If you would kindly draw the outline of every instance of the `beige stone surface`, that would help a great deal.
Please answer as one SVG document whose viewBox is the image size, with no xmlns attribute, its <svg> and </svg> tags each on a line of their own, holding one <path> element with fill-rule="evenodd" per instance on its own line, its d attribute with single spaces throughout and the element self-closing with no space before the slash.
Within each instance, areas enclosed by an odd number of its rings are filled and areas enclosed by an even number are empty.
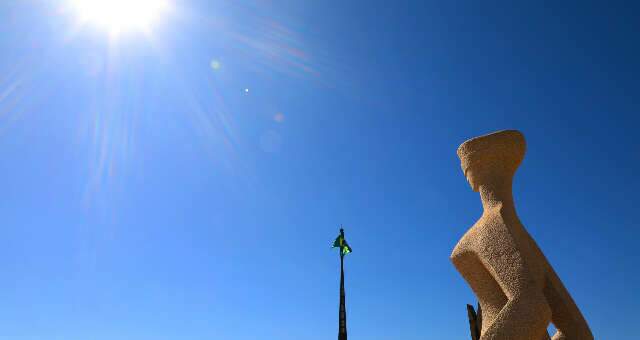
<svg viewBox="0 0 640 340">
<path fill-rule="evenodd" d="M 517 216 L 512 195 L 512 183 L 513 177 L 525 154 L 526 146 L 524 136 L 516 130 L 505 130 L 467 140 L 459 147 L 458 153 L 463 171 L 473 190 L 479 192 L 484 210 L 479 220 L 468 230 L 455 247 L 451 255 L 452 262 L 471 287 L 478 299 L 482 309 L 481 340 L 495 339 L 512 340 L 534 340 L 549 339 L 546 329 L 551 321 L 558 330 L 552 339 L 583 340 L 593 339 L 593 335 L 580 311 L 567 290 L 532 237 L 527 232 Z"/>
</svg>

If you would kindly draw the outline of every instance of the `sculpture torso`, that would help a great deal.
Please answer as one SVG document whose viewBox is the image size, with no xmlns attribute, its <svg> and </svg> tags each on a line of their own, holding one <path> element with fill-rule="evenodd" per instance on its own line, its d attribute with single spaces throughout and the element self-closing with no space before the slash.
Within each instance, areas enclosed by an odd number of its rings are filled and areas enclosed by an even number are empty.
<svg viewBox="0 0 640 340">
<path fill-rule="evenodd" d="M 544 287 L 545 269 L 541 266 L 529 266 L 527 260 L 529 251 L 521 251 L 530 247 L 526 243 L 528 236 L 515 215 L 505 214 L 497 208 L 485 212 L 473 227 L 469 229 L 456 246 L 451 254 L 451 258 L 457 269 L 469 284 L 476 295 L 482 308 L 483 320 L 481 333 L 484 334 L 493 323 L 497 315 L 507 303 L 510 297 L 505 294 L 500 282 L 496 279 L 495 266 L 501 264 L 513 265 L 512 275 L 516 276 L 524 274 L 525 279 L 523 283 L 533 285 L 541 292 Z M 545 331 L 543 337 L 537 339 L 549 339 Z M 524 235 L 525 242 L 518 242 Z"/>
</svg>

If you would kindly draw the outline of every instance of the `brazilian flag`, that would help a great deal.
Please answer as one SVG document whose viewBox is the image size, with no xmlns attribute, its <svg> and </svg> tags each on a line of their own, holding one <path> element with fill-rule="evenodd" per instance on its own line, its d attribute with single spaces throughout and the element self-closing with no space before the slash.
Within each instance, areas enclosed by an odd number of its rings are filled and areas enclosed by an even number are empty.
<svg viewBox="0 0 640 340">
<path fill-rule="evenodd" d="M 342 256 L 343 256 L 352 252 L 351 248 L 348 244 L 344 236 L 344 232 L 341 228 L 340 233 L 340 234 L 336 239 L 333 244 L 333 247 L 337 247 L 340 249 L 341 255 Z"/>
</svg>

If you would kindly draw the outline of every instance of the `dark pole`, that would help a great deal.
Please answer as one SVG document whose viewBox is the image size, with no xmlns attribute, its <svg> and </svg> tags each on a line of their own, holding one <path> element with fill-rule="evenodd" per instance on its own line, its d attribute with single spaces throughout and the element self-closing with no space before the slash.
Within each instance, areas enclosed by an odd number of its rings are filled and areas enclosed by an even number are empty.
<svg viewBox="0 0 640 340">
<path fill-rule="evenodd" d="M 344 256 L 341 248 L 340 250 L 341 273 L 340 284 L 340 295 L 339 318 L 339 327 L 338 340 L 347 340 L 346 312 L 344 280 Z M 343 239 L 344 241 L 344 233 L 343 229 L 340 230 Z"/>
</svg>

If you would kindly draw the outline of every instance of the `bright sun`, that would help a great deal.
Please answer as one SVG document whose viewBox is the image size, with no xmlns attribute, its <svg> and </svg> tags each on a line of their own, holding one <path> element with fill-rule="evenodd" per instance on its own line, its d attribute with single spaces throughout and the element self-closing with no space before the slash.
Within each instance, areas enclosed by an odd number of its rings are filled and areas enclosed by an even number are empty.
<svg viewBox="0 0 640 340">
<path fill-rule="evenodd" d="M 153 24 L 160 14 L 164 13 L 168 8 L 168 0 L 69 0 L 72 6 L 77 13 L 81 22 L 94 24 L 108 31 L 113 34 L 117 34 L 121 32 L 134 30 L 147 32 L 151 30 Z"/>
</svg>

